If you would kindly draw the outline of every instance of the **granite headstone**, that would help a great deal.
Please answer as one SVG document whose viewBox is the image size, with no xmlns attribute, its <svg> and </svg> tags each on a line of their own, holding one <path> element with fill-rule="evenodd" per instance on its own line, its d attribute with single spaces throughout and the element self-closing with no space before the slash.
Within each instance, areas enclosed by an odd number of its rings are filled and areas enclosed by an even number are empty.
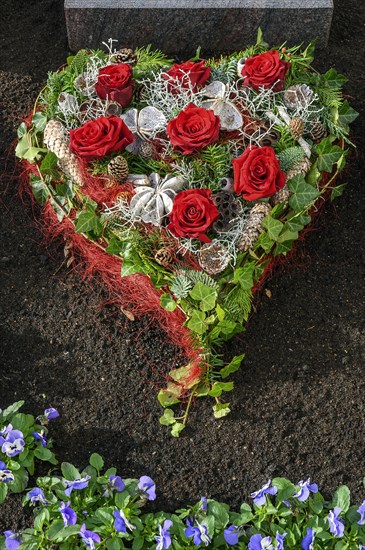
<svg viewBox="0 0 365 550">
<path fill-rule="evenodd" d="M 118 47 L 133 47 L 150 44 L 166 53 L 186 58 L 192 56 L 200 44 L 204 56 L 238 50 L 255 41 L 257 30 L 260 26 L 265 40 L 271 44 L 279 44 L 287 39 L 289 45 L 308 42 L 316 37 L 319 48 L 325 46 L 328 40 L 333 10 L 333 0 L 65 0 L 65 11 L 70 50 L 75 51 L 82 48 L 97 48 L 110 38 L 118 40 Z"/>
</svg>

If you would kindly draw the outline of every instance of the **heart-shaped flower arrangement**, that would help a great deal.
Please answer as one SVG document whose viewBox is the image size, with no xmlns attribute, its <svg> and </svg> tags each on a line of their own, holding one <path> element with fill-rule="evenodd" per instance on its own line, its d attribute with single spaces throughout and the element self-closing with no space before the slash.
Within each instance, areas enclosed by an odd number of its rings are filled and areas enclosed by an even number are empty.
<svg viewBox="0 0 365 550">
<path fill-rule="evenodd" d="M 102 277 L 115 300 L 129 317 L 146 313 L 160 322 L 172 341 L 183 348 L 188 364 L 170 371 L 170 381 L 158 396 L 165 409 L 161 422 L 172 427 L 172 435 L 179 435 L 187 418 L 177 419 L 169 406 L 188 396 L 210 395 L 215 398 L 214 415 L 219 418 L 229 413 L 229 403 L 220 402 L 221 393 L 232 390 L 234 384 L 224 380 L 239 367 L 242 355 L 225 365 L 216 352 L 219 345 L 244 329 L 251 307 L 252 293 L 277 257 L 287 254 L 311 219 L 317 200 L 340 195 L 343 186 L 334 187 L 334 179 L 344 167 L 349 124 L 357 115 L 340 93 L 345 78 L 332 69 L 322 76 L 309 67 L 313 57 L 313 46 L 269 49 L 260 37 L 256 44 L 243 51 L 216 59 L 201 60 L 199 51 L 194 59 L 177 65 L 152 48 L 115 50 L 110 40 L 107 52 L 82 50 L 67 60 L 67 66 L 50 76 L 28 121 L 20 126 L 16 155 L 24 160 L 34 196 L 44 207 L 43 214 L 50 233 L 65 236 L 68 261 L 82 261 L 87 274 Z"/>
</svg>

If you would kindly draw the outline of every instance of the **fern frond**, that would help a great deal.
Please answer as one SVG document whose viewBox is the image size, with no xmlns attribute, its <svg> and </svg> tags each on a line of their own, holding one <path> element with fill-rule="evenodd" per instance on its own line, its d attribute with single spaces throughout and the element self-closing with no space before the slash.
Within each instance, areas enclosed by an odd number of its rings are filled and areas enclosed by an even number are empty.
<svg viewBox="0 0 365 550">
<path fill-rule="evenodd" d="M 198 282 L 201 282 L 207 286 L 208 286 L 218 291 L 219 289 L 219 285 L 214 279 L 204 272 L 202 271 L 189 270 L 185 270 L 181 273 L 187 278 L 194 284 Z"/>
</svg>

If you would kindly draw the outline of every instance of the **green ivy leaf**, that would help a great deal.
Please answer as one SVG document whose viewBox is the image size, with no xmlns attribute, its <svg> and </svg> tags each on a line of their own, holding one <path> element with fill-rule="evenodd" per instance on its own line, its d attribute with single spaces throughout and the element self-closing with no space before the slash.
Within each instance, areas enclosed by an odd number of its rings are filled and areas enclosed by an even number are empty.
<svg viewBox="0 0 365 550">
<path fill-rule="evenodd" d="M 32 120 L 32 124 L 33 124 L 36 131 L 37 132 L 42 132 L 44 129 L 47 123 L 47 118 L 44 113 L 40 112 L 36 112 L 33 117 Z"/>
<path fill-rule="evenodd" d="M 263 231 L 259 236 L 255 243 L 254 248 L 256 249 L 260 247 L 267 253 L 271 250 L 275 242 L 271 239 L 265 231 Z"/>
<path fill-rule="evenodd" d="M 23 121 L 17 129 L 17 135 L 20 140 L 27 132 L 27 127 L 25 123 Z"/>
<path fill-rule="evenodd" d="M 171 434 L 172 436 L 177 438 L 179 437 L 181 432 L 185 429 L 185 424 L 179 422 L 175 422 L 172 426 L 171 430 Z"/>
<path fill-rule="evenodd" d="M 210 391 L 207 393 L 212 397 L 220 397 L 224 391 L 225 392 L 232 391 L 234 387 L 234 383 L 232 382 L 225 382 L 227 383 L 219 382 L 215 382 L 212 387 Z"/>
<path fill-rule="evenodd" d="M 167 311 L 173 311 L 177 308 L 177 303 L 169 293 L 165 293 L 161 295 L 160 299 L 160 303 L 161 307 Z"/>
<path fill-rule="evenodd" d="M 197 310 L 193 310 L 193 312 L 190 319 L 187 324 L 188 328 L 192 331 L 198 334 L 204 334 L 207 330 L 208 326 L 205 322 L 206 315 L 205 315 L 204 311 Z"/>
<path fill-rule="evenodd" d="M 211 287 L 206 285 L 199 280 L 189 292 L 189 295 L 195 300 L 200 302 L 200 309 L 203 311 L 208 311 L 214 309 L 216 303 L 217 297 L 217 291 Z"/>
<path fill-rule="evenodd" d="M 102 231 L 103 227 L 99 217 L 95 212 L 88 210 L 84 210 L 79 212 L 77 217 L 77 221 L 75 227 L 75 231 L 78 233 L 87 233 L 91 231 L 95 233 L 96 235 L 100 235 Z"/>
<path fill-rule="evenodd" d="M 40 179 L 39 179 L 34 176 L 33 175 L 30 179 L 30 184 L 32 188 L 33 194 L 37 202 L 43 205 L 45 204 L 50 194 L 50 192 L 47 185 Z"/>
<path fill-rule="evenodd" d="M 292 209 L 299 212 L 304 209 L 312 203 L 320 194 L 317 190 L 307 183 L 306 182 L 302 175 L 298 174 L 288 182 L 288 187 L 293 194 L 289 197 L 289 204 Z"/>
<path fill-rule="evenodd" d="M 294 240 L 290 240 L 281 243 L 277 243 L 277 244 L 274 251 L 274 256 L 281 254 L 285 255 L 291 250 Z"/>
<path fill-rule="evenodd" d="M 289 228 L 284 226 L 282 233 L 280 235 L 277 240 L 280 243 L 288 241 L 293 241 L 298 239 L 298 231 L 294 231 Z"/>
<path fill-rule="evenodd" d="M 174 413 L 172 409 L 166 408 L 164 411 L 164 413 L 160 418 L 159 420 L 160 424 L 167 426 L 174 424 L 176 422 L 174 417 Z"/>
<path fill-rule="evenodd" d="M 58 159 L 58 158 L 53 152 L 49 151 L 44 158 L 40 166 L 40 169 L 42 173 L 53 174 L 54 172 L 53 168 L 57 165 Z"/>
<path fill-rule="evenodd" d="M 350 129 L 349 128 L 349 124 L 353 122 L 359 115 L 359 113 L 354 109 L 350 106 L 347 100 L 345 100 L 338 110 L 338 123 L 346 130 Z"/>
<path fill-rule="evenodd" d="M 171 405 L 175 404 L 179 402 L 179 398 L 181 394 L 182 388 L 178 385 L 170 382 L 165 389 L 160 390 L 158 394 L 158 399 L 160 403 L 163 407 L 167 407 Z"/>
<path fill-rule="evenodd" d="M 323 78 L 326 82 L 329 87 L 337 88 L 341 88 L 348 80 L 345 76 L 337 72 L 335 69 L 331 68 L 324 75 L 323 73 Z"/>
<path fill-rule="evenodd" d="M 255 267 L 255 262 L 250 262 L 239 268 L 235 270 L 234 274 L 233 283 L 239 283 L 243 290 L 248 290 L 252 288 L 253 284 L 253 275 Z"/>
<path fill-rule="evenodd" d="M 267 229 L 267 233 L 270 239 L 274 241 L 276 241 L 281 232 L 283 227 L 283 223 L 278 220 L 273 218 L 269 215 L 264 218 L 262 222 L 262 226 Z"/>
<path fill-rule="evenodd" d="M 221 418 L 228 415 L 231 411 L 230 407 L 230 403 L 216 403 L 213 407 L 213 413 L 215 418 Z"/>
<path fill-rule="evenodd" d="M 344 151 L 340 147 L 336 145 L 332 145 L 332 138 L 331 136 L 321 141 L 321 143 L 317 145 L 316 150 L 318 154 L 317 164 L 318 168 L 321 172 L 331 172 L 334 164 L 338 162 L 342 155 Z"/>
<path fill-rule="evenodd" d="M 342 195 L 344 191 L 347 184 L 345 183 L 337 186 L 332 189 L 331 196 L 330 200 L 332 201 L 336 199 L 338 197 Z"/>
<path fill-rule="evenodd" d="M 226 378 L 231 374 L 237 371 L 239 368 L 245 355 L 246 354 L 242 354 L 234 357 L 229 364 L 226 365 L 220 370 L 220 374 L 221 378 L 225 379 Z"/>
<path fill-rule="evenodd" d="M 100 471 L 103 467 L 104 465 L 104 461 L 101 455 L 97 453 L 93 453 L 90 457 L 89 461 L 90 465 L 94 467 L 97 471 Z"/>
</svg>

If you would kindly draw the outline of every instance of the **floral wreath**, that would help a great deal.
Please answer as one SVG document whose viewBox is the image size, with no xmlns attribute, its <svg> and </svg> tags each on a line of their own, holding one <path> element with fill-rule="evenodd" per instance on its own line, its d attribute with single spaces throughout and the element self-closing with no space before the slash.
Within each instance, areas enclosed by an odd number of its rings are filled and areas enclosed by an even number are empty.
<svg viewBox="0 0 365 550">
<path fill-rule="evenodd" d="M 68 263 L 82 262 L 86 276 L 99 276 L 107 286 L 114 302 L 119 304 L 129 318 L 146 313 L 159 322 L 173 342 L 181 347 L 188 364 L 170 370 L 168 384 L 157 396 L 165 410 L 160 422 L 170 426 L 174 437 L 182 431 L 193 396 L 211 395 L 215 400 L 214 415 L 219 419 L 230 412 L 229 403 L 221 402 L 221 394 L 234 388 L 228 376 L 239 368 L 243 354 L 225 366 L 218 349 L 224 342 L 243 331 L 251 310 L 252 297 L 279 258 L 288 254 L 326 198 L 333 199 L 342 193 L 344 186 L 333 183 L 346 164 L 349 125 L 358 115 L 340 93 L 346 79 L 333 69 L 319 75 L 311 66 L 314 48 L 312 44 L 305 48 L 280 46 L 270 50 L 259 31 L 256 45 L 217 59 L 202 59 L 198 50 L 195 58 L 178 65 L 151 47 L 116 50 L 110 39 L 107 52 L 82 50 L 67 59 L 67 66 L 51 74 L 28 120 L 18 129 L 17 157 L 22 158 L 35 200 L 43 205 L 43 220 L 50 236 L 63 235 Z M 184 417 L 176 417 L 171 406 L 189 397 Z"/>
</svg>

